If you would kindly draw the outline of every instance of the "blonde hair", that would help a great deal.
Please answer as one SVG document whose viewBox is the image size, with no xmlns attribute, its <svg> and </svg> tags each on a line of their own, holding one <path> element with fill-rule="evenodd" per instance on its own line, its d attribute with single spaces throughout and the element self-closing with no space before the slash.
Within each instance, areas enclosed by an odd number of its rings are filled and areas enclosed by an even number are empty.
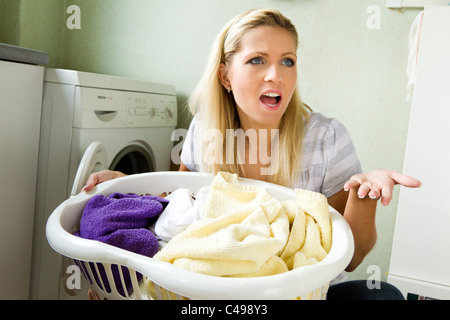
<svg viewBox="0 0 450 320">
<path fill-rule="evenodd" d="M 256 9 L 244 13 L 236 17 L 225 25 L 214 42 L 205 71 L 199 83 L 192 93 L 188 103 L 191 113 L 198 116 L 203 130 L 213 129 L 221 133 L 225 138 L 227 129 L 238 129 L 240 125 L 235 101 L 232 94 L 229 94 L 220 81 L 218 74 L 219 67 L 222 63 L 227 65 L 234 53 L 240 50 L 242 37 L 246 32 L 259 26 L 278 26 L 283 28 L 291 34 L 298 49 L 298 34 L 293 24 L 278 11 L 263 9 Z M 281 120 L 279 130 L 279 154 L 275 157 L 275 161 L 279 161 L 277 165 L 277 170 L 268 176 L 268 181 L 293 188 L 300 175 L 303 136 L 309 108 L 302 102 L 297 87 Z M 215 174 L 220 171 L 232 172 L 245 177 L 245 173 L 237 160 L 237 153 L 234 149 L 234 162 L 224 161 L 227 147 L 225 139 L 212 139 L 214 140 L 202 139 L 202 170 Z M 211 162 L 211 158 L 216 158 L 218 153 L 222 159 Z"/>
</svg>

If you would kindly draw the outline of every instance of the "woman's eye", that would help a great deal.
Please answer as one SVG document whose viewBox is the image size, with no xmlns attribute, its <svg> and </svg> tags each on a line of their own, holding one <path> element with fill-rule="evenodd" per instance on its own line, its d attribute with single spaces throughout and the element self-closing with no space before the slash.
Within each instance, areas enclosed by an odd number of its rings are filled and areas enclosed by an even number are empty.
<svg viewBox="0 0 450 320">
<path fill-rule="evenodd" d="M 287 58 L 282 60 L 282 65 L 284 65 L 288 67 L 291 67 L 295 66 L 295 61 L 293 59 Z"/>
<path fill-rule="evenodd" d="M 254 64 L 262 64 L 263 62 L 262 58 L 260 57 L 256 57 L 254 58 L 250 60 L 249 59 L 249 63 Z"/>
</svg>

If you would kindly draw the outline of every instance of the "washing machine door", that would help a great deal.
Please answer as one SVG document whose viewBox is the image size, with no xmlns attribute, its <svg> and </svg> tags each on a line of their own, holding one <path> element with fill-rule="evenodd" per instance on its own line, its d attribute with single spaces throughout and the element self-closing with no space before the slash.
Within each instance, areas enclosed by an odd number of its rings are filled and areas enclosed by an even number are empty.
<svg viewBox="0 0 450 320">
<path fill-rule="evenodd" d="M 96 172 L 107 169 L 108 165 L 106 149 L 102 143 L 98 142 L 92 142 L 88 147 L 85 152 L 80 163 L 75 177 L 74 182 L 71 193 L 71 197 L 77 194 L 82 190 L 85 185 L 90 174 Z"/>
</svg>

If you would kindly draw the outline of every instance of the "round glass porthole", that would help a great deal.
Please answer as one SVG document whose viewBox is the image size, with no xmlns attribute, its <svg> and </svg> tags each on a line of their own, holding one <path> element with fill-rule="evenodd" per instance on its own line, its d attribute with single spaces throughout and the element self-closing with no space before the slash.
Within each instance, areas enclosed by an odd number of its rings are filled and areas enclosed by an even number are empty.
<svg viewBox="0 0 450 320">
<path fill-rule="evenodd" d="M 113 160 L 111 164 L 109 169 L 119 171 L 126 174 L 133 174 L 149 172 L 154 172 L 154 165 L 151 157 L 147 150 L 141 146 L 137 145 L 129 145 L 120 151 Z"/>
</svg>

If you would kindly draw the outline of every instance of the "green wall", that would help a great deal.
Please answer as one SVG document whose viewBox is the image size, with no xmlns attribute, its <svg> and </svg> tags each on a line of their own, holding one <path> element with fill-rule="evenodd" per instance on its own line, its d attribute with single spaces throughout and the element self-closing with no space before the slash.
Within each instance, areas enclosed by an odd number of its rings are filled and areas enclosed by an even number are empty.
<svg viewBox="0 0 450 320">
<path fill-rule="evenodd" d="M 65 1 L 57 0 L 0 0 L 0 42 L 44 51 L 50 53 L 50 65 L 55 66 L 61 66 L 63 62 L 63 39 L 64 29 L 62 26 L 65 19 L 64 15 L 65 11 Z"/>
<path fill-rule="evenodd" d="M 176 85 L 180 115 L 179 127 L 187 127 L 190 119 L 182 106 L 199 79 L 213 39 L 223 25 L 233 16 L 245 10 L 256 7 L 277 8 L 291 18 L 298 29 L 301 41 L 299 71 L 300 90 L 305 101 L 315 110 L 337 118 L 343 122 L 351 133 L 364 169 L 387 168 L 402 171 L 410 103 L 406 101 L 408 41 L 410 27 L 420 9 L 393 10 L 385 8 L 385 0 L 189 0 L 0 0 L 0 41 L 49 52 L 51 67 L 63 68 L 130 77 Z M 366 279 L 368 265 L 380 266 L 381 276 L 384 281 L 388 271 L 397 204 L 395 199 L 389 207 L 379 206 L 377 220 L 379 235 L 376 247 L 360 267 L 349 277 Z M 78 5 L 81 11 L 81 30 L 68 30 L 65 22 L 71 15 L 65 12 L 70 5 Z M 374 16 L 378 25 L 372 28 Z M 373 8 L 379 11 L 375 17 Z"/>
</svg>

